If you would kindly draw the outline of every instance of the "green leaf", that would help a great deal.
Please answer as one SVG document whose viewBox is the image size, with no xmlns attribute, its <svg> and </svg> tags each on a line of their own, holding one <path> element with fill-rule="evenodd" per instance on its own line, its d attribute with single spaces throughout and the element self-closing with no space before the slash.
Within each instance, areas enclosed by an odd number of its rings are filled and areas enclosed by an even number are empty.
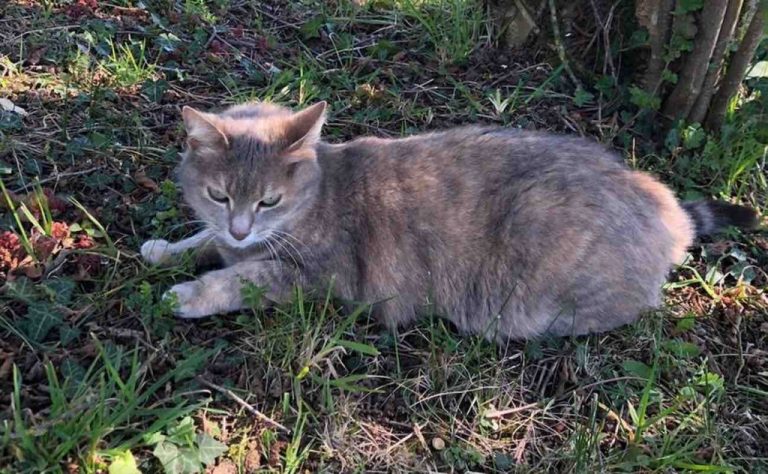
<svg viewBox="0 0 768 474">
<path fill-rule="evenodd" d="M 678 332 L 685 332 L 689 331 L 694 328 L 695 324 L 695 317 L 691 316 L 687 316 L 678 320 L 676 324 L 676 328 Z"/>
<path fill-rule="evenodd" d="M 701 352 L 698 346 L 692 343 L 676 339 L 674 340 L 670 340 L 662 342 L 662 348 L 676 356 L 689 358 L 698 356 Z"/>
<path fill-rule="evenodd" d="M 573 101 L 576 106 L 581 107 L 590 103 L 593 101 L 594 97 L 593 93 L 588 92 L 581 88 L 578 88 L 575 93 Z"/>
<path fill-rule="evenodd" d="M 687 127 L 686 128 L 683 133 L 683 145 L 685 149 L 690 150 L 695 149 L 701 147 L 704 143 L 706 139 L 706 133 L 702 127 L 698 124 L 694 124 Z"/>
<path fill-rule="evenodd" d="M 622 367 L 626 373 L 637 377 L 643 379 L 649 379 L 651 376 L 651 368 L 645 364 L 639 361 L 633 360 L 626 360 L 622 363 Z"/>
<path fill-rule="evenodd" d="M 630 102 L 641 108 L 657 110 L 661 107 L 661 100 L 659 97 L 649 93 L 642 89 L 636 86 L 632 86 L 629 88 L 630 96 Z"/>
<path fill-rule="evenodd" d="M 137 466 L 136 461 L 130 450 L 114 455 L 113 460 L 108 469 L 109 474 L 141 474 Z"/>
<path fill-rule="evenodd" d="M 340 346 L 353 351 L 366 355 L 372 356 L 376 356 L 380 355 L 380 351 L 375 347 L 371 345 L 357 342 L 353 341 L 343 340 L 338 340 L 337 343 Z"/>
<path fill-rule="evenodd" d="M 664 69 L 662 72 L 662 78 L 663 80 L 672 84 L 676 84 L 678 80 L 678 75 L 668 69 Z"/>
<path fill-rule="evenodd" d="M 191 417 L 187 416 L 181 420 L 178 424 L 167 431 L 169 441 L 179 445 L 191 445 L 194 440 L 196 429 L 194 421 Z"/>
<path fill-rule="evenodd" d="M 52 304 L 45 302 L 34 302 L 29 305 L 26 317 L 18 324 L 18 328 L 31 340 L 35 342 L 42 342 L 51 330 L 55 327 L 59 326 L 63 321 L 63 317 L 59 312 Z"/>
<path fill-rule="evenodd" d="M 95 148 L 99 149 L 103 149 L 108 147 L 111 143 L 111 139 L 105 135 L 99 132 L 91 132 L 89 135 L 89 139 L 91 143 Z"/>
<path fill-rule="evenodd" d="M 724 381 L 722 377 L 715 373 L 705 371 L 702 373 L 697 375 L 693 380 L 697 387 L 708 394 L 716 393 L 722 391 L 724 387 Z"/>
<path fill-rule="evenodd" d="M 172 33 L 163 33 L 158 36 L 157 42 L 160 47 L 167 52 L 174 52 L 178 46 L 182 41 L 179 37 Z"/>
<path fill-rule="evenodd" d="M 142 93 L 147 96 L 148 99 L 153 102 L 160 102 L 164 94 L 169 86 L 168 82 L 164 80 L 148 80 L 143 83 L 142 88 Z"/>
<path fill-rule="evenodd" d="M 684 13 L 693 12 L 698 10 L 702 8 L 704 4 L 704 0 L 678 0 L 677 5 L 677 13 Z"/>
<path fill-rule="evenodd" d="M 180 458 L 180 453 L 178 447 L 172 443 L 166 442 L 162 442 L 157 445 L 153 451 L 153 455 L 160 461 L 166 474 L 180 474 L 183 472 Z"/>
<path fill-rule="evenodd" d="M 65 305 L 69 303 L 75 286 L 75 282 L 68 278 L 56 278 L 45 283 L 42 288 L 49 291 L 47 292 L 52 296 L 52 300 L 61 305 Z"/>
<path fill-rule="evenodd" d="M 201 466 L 199 454 L 196 448 L 183 448 L 179 449 L 179 452 L 180 474 L 194 474 L 201 471 Z"/>
<path fill-rule="evenodd" d="M 375 393 L 379 391 L 377 389 L 371 388 L 356 384 L 357 382 L 371 378 L 368 374 L 354 374 L 343 377 L 328 380 L 329 385 L 340 389 L 350 393 Z"/>
<path fill-rule="evenodd" d="M 74 328 L 68 324 L 62 323 L 58 329 L 59 335 L 59 339 L 63 346 L 67 346 L 73 341 L 77 339 L 81 334 L 80 329 Z"/>
<path fill-rule="evenodd" d="M 149 445 L 155 445 L 163 442 L 167 438 L 166 436 L 159 432 L 155 432 L 144 436 L 144 442 Z"/>
<path fill-rule="evenodd" d="M 675 126 L 669 130 L 664 141 L 665 146 L 668 151 L 673 151 L 679 146 L 680 140 L 679 130 Z"/>
<path fill-rule="evenodd" d="M 324 16 L 318 15 L 304 23 L 300 29 L 302 35 L 304 40 L 308 40 L 314 38 L 320 38 L 319 30 L 325 21 Z"/>
<path fill-rule="evenodd" d="M 207 466 L 211 465 L 215 462 L 216 458 L 220 456 L 228 450 L 227 446 L 204 433 L 199 433 L 197 436 L 197 444 L 200 461 Z"/>
<path fill-rule="evenodd" d="M 746 76 L 748 78 L 764 78 L 768 77 L 768 61 L 760 61 L 756 63 L 749 71 Z"/>
</svg>

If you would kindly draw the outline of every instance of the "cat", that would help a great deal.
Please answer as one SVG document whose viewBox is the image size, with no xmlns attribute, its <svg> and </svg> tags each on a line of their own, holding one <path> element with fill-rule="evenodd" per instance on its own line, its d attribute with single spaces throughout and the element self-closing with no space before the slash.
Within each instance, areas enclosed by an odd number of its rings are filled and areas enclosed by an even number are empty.
<svg viewBox="0 0 768 474">
<path fill-rule="evenodd" d="M 733 226 L 751 230 L 759 223 L 755 210 L 718 201 L 678 202 L 671 190 L 647 173 L 631 170 L 615 152 L 582 138 L 485 126 L 470 126 L 398 139 L 363 137 L 338 145 L 321 141 L 327 106 L 322 101 L 297 112 L 270 103 L 247 103 L 215 114 L 184 107 L 182 114 L 187 135 L 186 146 L 178 171 L 184 198 L 207 229 L 192 237 L 173 244 L 161 239 L 145 242 L 140 252 L 151 263 L 165 263 L 175 254 L 194 247 L 218 253 L 225 267 L 173 286 L 179 318 L 198 318 L 242 309 L 241 287 L 245 280 L 264 287 L 270 303 L 290 301 L 295 285 L 320 291 L 330 288 L 341 301 L 370 303 L 375 314 L 389 327 L 407 325 L 428 312 L 451 320 L 460 331 L 499 341 L 534 338 L 541 335 L 568 336 L 607 331 L 635 321 L 641 313 L 661 305 L 661 288 L 674 264 L 682 263 L 695 237 Z"/>
</svg>

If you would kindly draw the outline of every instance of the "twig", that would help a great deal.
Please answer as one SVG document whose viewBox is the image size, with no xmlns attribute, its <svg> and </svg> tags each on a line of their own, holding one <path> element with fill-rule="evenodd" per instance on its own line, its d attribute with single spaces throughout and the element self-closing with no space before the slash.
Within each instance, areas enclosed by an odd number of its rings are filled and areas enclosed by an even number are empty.
<svg viewBox="0 0 768 474">
<path fill-rule="evenodd" d="M 288 434 L 292 433 L 290 429 L 272 419 L 261 412 L 230 390 L 207 380 L 201 376 L 196 376 L 196 378 L 200 383 L 225 395 L 237 403 L 243 408 L 261 420 L 275 427 Z"/>
<path fill-rule="evenodd" d="M 525 411 L 529 409 L 538 407 L 539 403 L 540 402 L 537 402 L 513 408 L 506 409 L 502 410 L 492 410 L 484 414 L 484 417 L 490 419 L 501 418 L 505 416 L 523 411 Z"/>
<path fill-rule="evenodd" d="M 103 168 L 103 166 L 99 166 L 88 169 L 74 172 L 59 173 L 41 180 L 37 180 L 37 184 L 42 184 L 72 177 L 87 174 L 99 170 Z M 17 194 L 27 190 L 30 185 L 26 185 L 11 191 L 16 194 Z"/>
<path fill-rule="evenodd" d="M 569 60 L 568 60 L 565 49 L 560 36 L 560 30 L 557 17 L 555 4 L 555 0 L 548 0 L 550 14 L 550 18 L 552 25 L 555 44 L 560 61 L 569 77 L 576 87 L 578 89 L 583 89 L 581 82 L 578 80 L 570 66 Z"/>
</svg>

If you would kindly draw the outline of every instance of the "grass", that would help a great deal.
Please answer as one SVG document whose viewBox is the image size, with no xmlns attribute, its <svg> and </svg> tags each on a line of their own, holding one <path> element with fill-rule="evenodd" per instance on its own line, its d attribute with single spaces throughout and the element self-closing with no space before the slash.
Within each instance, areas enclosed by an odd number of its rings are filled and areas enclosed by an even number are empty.
<svg viewBox="0 0 768 474">
<path fill-rule="evenodd" d="M 641 114 L 630 103 L 630 92 L 616 77 L 585 73 L 585 90 L 574 90 L 546 43 L 513 52 L 496 49 L 481 10 L 461 0 L 349 2 L 196 2 L 97 2 L 10 0 L 0 21 L 0 84 L 2 95 L 29 115 L 0 111 L 0 274 L 0 472 L 216 472 L 768 472 L 768 241 L 764 232 L 701 242 L 666 286 L 667 305 L 630 326 L 603 335 L 512 343 L 499 348 L 476 337 L 462 337 L 438 317 L 392 334 L 371 319 L 365 305 L 345 313 L 328 296 L 310 298 L 298 292 L 292 304 L 264 313 L 256 310 L 189 323 L 174 320 L 160 294 L 194 272 L 191 258 L 170 269 L 146 266 L 136 252 L 149 237 L 177 239 L 196 230 L 172 180 L 182 138 L 178 109 L 187 104 L 205 109 L 259 98 L 298 107 L 323 99 L 331 105 L 326 139 L 336 142 L 360 135 L 396 136 L 468 123 L 487 123 L 593 136 L 622 150 L 631 165 L 656 172 L 684 197 L 714 196 L 748 203 L 766 212 L 765 87 L 755 82 L 733 105 L 722 137 L 709 136 L 695 125 L 681 124 L 655 143 Z M 574 65 L 594 53 L 582 27 L 566 39 Z M 258 308 L 259 288 L 246 287 L 246 296 Z"/>
</svg>

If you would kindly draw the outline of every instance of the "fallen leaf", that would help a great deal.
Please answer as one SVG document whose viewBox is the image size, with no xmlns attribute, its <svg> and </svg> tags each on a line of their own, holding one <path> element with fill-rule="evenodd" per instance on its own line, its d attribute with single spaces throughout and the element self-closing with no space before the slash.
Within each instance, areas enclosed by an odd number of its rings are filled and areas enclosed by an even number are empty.
<svg viewBox="0 0 768 474">
<path fill-rule="evenodd" d="M 145 174 L 147 173 L 142 169 L 139 169 L 134 175 L 134 181 L 140 186 L 153 192 L 158 192 L 160 188 L 156 182 Z"/>
<path fill-rule="evenodd" d="M 2 365 L 0 365 L 0 380 L 7 378 L 11 371 L 12 366 L 14 360 L 13 353 L 9 353 L 7 354 L 3 354 L 4 359 Z"/>
</svg>

